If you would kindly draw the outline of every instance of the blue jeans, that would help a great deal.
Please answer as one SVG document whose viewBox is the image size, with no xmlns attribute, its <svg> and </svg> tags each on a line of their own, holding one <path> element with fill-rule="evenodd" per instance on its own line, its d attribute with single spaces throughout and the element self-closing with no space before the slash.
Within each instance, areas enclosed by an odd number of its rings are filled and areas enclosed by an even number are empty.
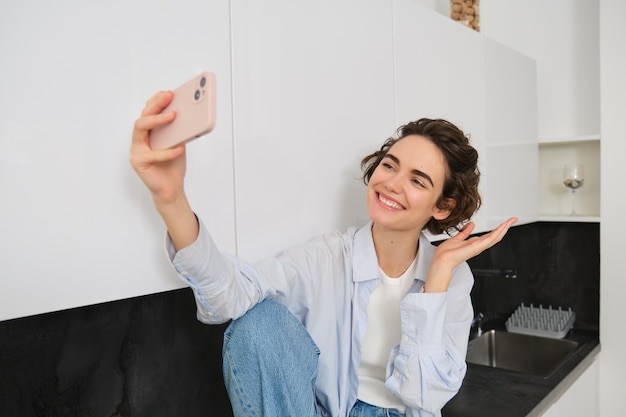
<svg viewBox="0 0 626 417">
<path fill-rule="evenodd" d="M 223 359 L 224 379 L 235 417 L 275 417 L 280 416 L 317 417 L 321 416 L 315 394 L 315 383 L 318 371 L 319 349 L 302 323 L 282 305 L 274 301 L 264 300 L 240 318 L 232 322 L 224 334 Z M 358 401 L 350 412 L 350 417 L 400 417 L 405 415 L 394 409 L 383 409 Z"/>
<path fill-rule="evenodd" d="M 356 403 L 352 408 L 350 412 L 349 417 L 403 417 L 407 416 L 403 413 L 401 413 L 396 409 L 381 408 L 363 402 L 358 399 Z"/>
</svg>

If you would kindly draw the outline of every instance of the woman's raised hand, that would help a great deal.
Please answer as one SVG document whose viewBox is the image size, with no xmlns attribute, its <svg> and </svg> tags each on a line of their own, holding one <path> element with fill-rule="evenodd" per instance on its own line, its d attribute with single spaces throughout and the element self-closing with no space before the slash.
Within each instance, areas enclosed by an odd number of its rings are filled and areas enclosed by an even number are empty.
<svg viewBox="0 0 626 417">
<path fill-rule="evenodd" d="M 160 113 L 171 101 L 174 94 L 170 91 L 163 91 L 157 93 L 148 100 L 140 117 L 135 121 L 130 152 L 130 163 L 151 193 L 157 206 L 162 203 L 166 204 L 173 201 L 184 193 L 184 179 L 186 168 L 185 145 L 169 149 L 159 150 L 151 150 L 149 144 L 150 131 L 156 127 L 171 123 L 176 117 L 175 112 Z"/>
<path fill-rule="evenodd" d="M 431 266 L 425 287 L 425 292 L 435 292 L 446 291 L 452 276 L 452 270 L 462 263 L 478 255 L 502 240 L 509 229 L 518 219 L 513 217 L 500 224 L 497 228 L 490 232 L 480 236 L 468 238 L 474 229 L 474 223 L 470 222 L 456 235 L 443 242 L 437 247 Z"/>
<path fill-rule="evenodd" d="M 197 237 L 199 227 L 195 216 L 188 202 L 184 189 L 184 180 L 186 169 L 186 162 L 185 145 L 163 150 L 151 150 L 149 144 L 149 136 L 152 129 L 172 122 L 176 116 L 174 112 L 160 113 L 170 103 L 173 97 L 173 91 L 164 91 L 156 94 L 148 100 L 140 116 L 136 121 L 134 127 L 130 152 L 130 162 L 136 172 L 150 191 L 156 208 L 164 221 L 176 250 L 180 250 L 194 242 Z"/>
</svg>

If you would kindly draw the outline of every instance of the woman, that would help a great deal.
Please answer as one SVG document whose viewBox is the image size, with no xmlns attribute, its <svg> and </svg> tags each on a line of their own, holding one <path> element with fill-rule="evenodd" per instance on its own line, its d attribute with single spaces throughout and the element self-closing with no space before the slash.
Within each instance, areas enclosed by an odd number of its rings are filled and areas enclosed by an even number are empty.
<svg viewBox="0 0 626 417">
<path fill-rule="evenodd" d="M 170 258 L 176 270 L 194 291 L 199 320 L 206 323 L 221 323 L 234 319 L 224 336 L 224 377 L 235 416 L 440 416 L 443 405 L 457 393 L 466 371 L 465 356 L 473 313 L 470 298 L 473 278 L 466 261 L 499 242 L 517 219 L 511 218 L 486 235 L 469 238 L 474 226 L 469 220 L 479 205 L 477 155 L 464 134 L 450 122 L 424 119 L 400 127 L 397 137 L 388 139 L 380 150 L 362 160 L 370 221 L 367 226 L 317 238 L 288 249 L 277 257 L 252 265 L 220 253 L 203 225 L 194 214 L 184 193 L 185 146 L 164 150 L 149 150 L 149 130 L 173 121 L 174 113 L 159 114 L 172 99 L 173 92 L 158 92 L 147 103 L 135 125 L 131 149 L 131 164 L 148 188 L 168 230 Z M 423 229 L 440 234 L 464 224 L 458 233 L 435 248 L 423 235 Z"/>
</svg>

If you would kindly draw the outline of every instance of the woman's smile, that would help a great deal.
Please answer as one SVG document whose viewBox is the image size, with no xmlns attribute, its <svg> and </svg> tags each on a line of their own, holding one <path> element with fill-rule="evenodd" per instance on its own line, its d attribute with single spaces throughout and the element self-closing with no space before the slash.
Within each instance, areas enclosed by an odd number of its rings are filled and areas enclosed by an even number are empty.
<svg viewBox="0 0 626 417">
<path fill-rule="evenodd" d="M 391 198 L 380 193 L 378 193 L 378 200 L 384 207 L 395 210 L 404 210 L 405 208 L 400 204 L 396 201 Z"/>
</svg>

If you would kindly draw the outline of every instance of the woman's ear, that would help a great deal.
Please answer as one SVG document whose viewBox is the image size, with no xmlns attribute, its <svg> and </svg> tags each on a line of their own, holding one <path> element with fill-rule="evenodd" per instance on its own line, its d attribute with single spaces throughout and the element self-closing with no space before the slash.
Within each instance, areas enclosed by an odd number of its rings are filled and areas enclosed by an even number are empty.
<svg viewBox="0 0 626 417">
<path fill-rule="evenodd" d="M 449 198 L 443 198 L 437 205 L 434 209 L 433 217 L 437 220 L 440 221 L 445 219 L 449 216 L 456 205 L 456 203 L 453 199 Z"/>
</svg>

